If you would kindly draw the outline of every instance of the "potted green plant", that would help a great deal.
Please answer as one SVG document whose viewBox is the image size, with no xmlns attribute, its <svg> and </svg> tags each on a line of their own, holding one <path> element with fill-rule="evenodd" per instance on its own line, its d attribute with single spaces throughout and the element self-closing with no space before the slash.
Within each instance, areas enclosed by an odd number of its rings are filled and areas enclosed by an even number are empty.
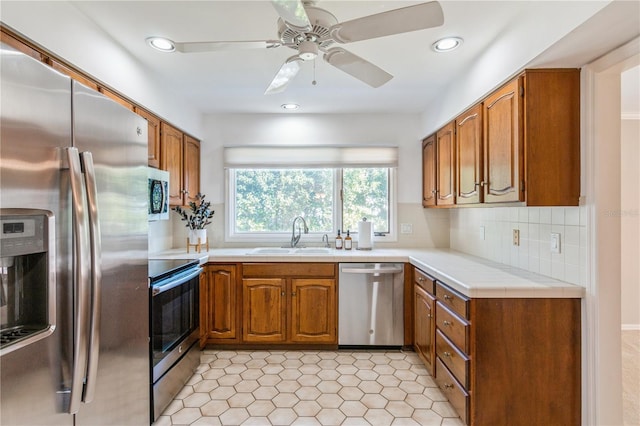
<svg viewBox="0 0 640 426">
<path fill-rule="evenodd" d="M 196 196 L 196 202 L 192 201 L 188 203 L 189 209 L 185 209 L 179 206 L 174 207 L 174 210 L 180 215 L 182 220 L 186 222 L 186 226 L 189 230 L 189 244 L 202 244 L 206 242 L 207 236 L 205 227 L 211 223 L 210 219 L 212 218 L 215 212 L 210 209 L 210 202 L 205 201 L 205 195 L 198 193 Z"/>
</svg>

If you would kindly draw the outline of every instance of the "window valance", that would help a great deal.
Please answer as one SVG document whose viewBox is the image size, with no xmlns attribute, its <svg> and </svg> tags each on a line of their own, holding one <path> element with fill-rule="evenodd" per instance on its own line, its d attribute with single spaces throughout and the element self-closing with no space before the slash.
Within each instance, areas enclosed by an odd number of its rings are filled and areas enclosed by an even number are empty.
<svg viewBox="0 0 640 426">
<path fill-rule="evenodd" d="M 224 148 L 224 168 L 296 168 L 300 167 L 307 168 L 390 167 L 398 167 L 398 148 L 387 146 L 237 146 Z"/>
</svg>

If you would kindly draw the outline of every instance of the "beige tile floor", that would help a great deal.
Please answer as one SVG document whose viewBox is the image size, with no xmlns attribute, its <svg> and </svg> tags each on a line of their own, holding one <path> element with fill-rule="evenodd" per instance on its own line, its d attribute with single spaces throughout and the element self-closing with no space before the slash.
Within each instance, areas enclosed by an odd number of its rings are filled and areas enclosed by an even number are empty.
<svg viewBox="0 0 640 426">
<path fill-rule="evenodd" d="M 201 356 L 201 364 L 195 374 L 154 425 L 422 425 L 462 426 L 462 422 L 440 391 L 417 355 L 412 352 L 388 351 L 216 351 L 204 350 Z"/>
</svg>

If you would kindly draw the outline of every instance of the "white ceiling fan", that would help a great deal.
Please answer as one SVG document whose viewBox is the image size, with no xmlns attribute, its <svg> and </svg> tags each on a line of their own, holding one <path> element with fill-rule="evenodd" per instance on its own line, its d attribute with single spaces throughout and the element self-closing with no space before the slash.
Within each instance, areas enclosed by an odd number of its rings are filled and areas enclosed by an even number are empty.
<svg viewBox="0 0 640 426">
<path fill-rule="evenodd" d="M 375 88 L 387 83 L 393 76 L 374 64 L 340 47 L 331 47 L 335 43 L 342 44 L 409 32 L 440 26 L 445 22 L 440 4 L 436 1 L 428 2 L 371 15 L 344 22 L 338 22 L 333 14 L 315 6 L 316 1 L 306 0 L 272 0 L 273 5 L 280 17 L 278 21 L 278 40 L 238 41 L 176 42 L 158 37 L 151 37 L 146 40 L 151 46 L 160 50 L 186 53 L 259 48 L 274 48 L 286 46 L 299 52 L 287 59 L 275 76 L 266 90 L 264 94 L 273 94 L 283 92 L 289 83 L 297 74 L 300 69 L 300 62 L 314 60 L 319 52 L 323 52 L 323 58 L 326 62 Z"/>
</svg>

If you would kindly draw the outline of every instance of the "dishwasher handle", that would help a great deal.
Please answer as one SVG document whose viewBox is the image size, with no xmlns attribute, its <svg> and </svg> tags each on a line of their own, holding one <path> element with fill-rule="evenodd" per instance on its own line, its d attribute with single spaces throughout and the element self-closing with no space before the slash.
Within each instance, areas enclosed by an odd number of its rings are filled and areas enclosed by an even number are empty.
<svg viewBox="0 0 640 426">
<path fill-rule="evenodd" d="M 392 274 L 404 272 L 402 267 L 390 267 L 374 268 L 376 269 L 370 268 L 346 267 L 341 268 L 341 272 L 346 273 L 369 274 Z"/>
</svg>

